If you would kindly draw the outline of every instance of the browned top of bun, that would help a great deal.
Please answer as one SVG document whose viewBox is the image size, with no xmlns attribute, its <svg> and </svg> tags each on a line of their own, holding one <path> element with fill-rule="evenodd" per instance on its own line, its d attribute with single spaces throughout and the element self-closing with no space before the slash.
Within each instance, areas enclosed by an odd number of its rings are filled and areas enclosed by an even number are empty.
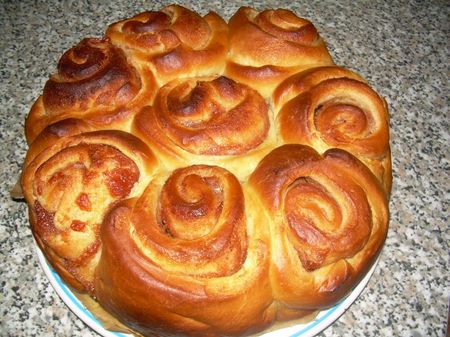
<svg viewBox="0 0 450 337">
<path fill-rule="evenodd" d="M 357 74 L 349 70 L 335 66 L 330 67 L 319 67 L 300 72 L 288 78 L 274 91 L 273 98 L 279 131 L 284 142 L 308 144 L 321 151 L 333 148 L 342 148 L 352 153 L 366 164 L 384 185 L 385 189 L 389 194 L 391 187 L 391 170 L 389 140 L 389 115 L 385 101 Z"/>
<path fill-rule="evenodd" d="M 113 24 L 107 30 L 106 35 L 111 39 L 112 43 L 122 48 L 130 55 L 142 61 L 148 62 L 161 85 L 172 79 L 190 76 L 208 76 L 222 73 L 225 63 L 228 41 L 228 27 L 224 20 L 213 11 L 203 17 L 188 9 L 178 5 L 170 5 L 158 11 L 147 11 L 128 19 L 123 20 Z"/>
<path fill-rule="evenodd" d="M 284 78 L 300 70 L 317 66 L 334 64 L 324 43 L 313 24 L 309 21 L 299 17 L 291 11 L 283 9 L 258 11 L 248 7 L 241 7 L 229 21 L 230 33 L 230 45 L 229 56 L 226 70 L 226 74 L 232 78 L 247 84 L 254 84 L 259 91 L 266 97 L 270 95 L 273 90 Z"/>
</svg>

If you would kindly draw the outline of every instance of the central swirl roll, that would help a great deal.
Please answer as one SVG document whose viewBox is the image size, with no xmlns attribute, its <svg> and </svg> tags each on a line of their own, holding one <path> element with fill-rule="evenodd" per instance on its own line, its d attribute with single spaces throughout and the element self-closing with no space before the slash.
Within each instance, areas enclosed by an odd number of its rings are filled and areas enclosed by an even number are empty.
<svg viewBox="0 0 450 337">
<path fill-rule="evenodd" d="M 103 249 L 96 276 L 96 295 L 105 307 L 112 312 L 126 311 L 127 322 L 144 334 L 150 332 L 141 322 L 151 322 L 161 327 L 171 326 L 173 334 L 179 329 L 189 327 L 192 334 L 207 334 L 215 328 L 228 333 L 240 331 L 248 319 L 254 320 L 259 327 L 264 326 L 275 317 L 275 309 L 272 305 L 271 291 L 268 282 L 268 245 L 267 231 L 260 220 L 261 211 L 246 205 L 252 200 L 252 196 L 245 196 L 240 183 L 232 173 L 217 166 L 195 165 L 178 169 L 171 173 L 157 175 L 139 198 L 131 199 L 116 206 L 106 218 L 102 227 Z M 129 288 L 134 294 L 132 299 L 124 293 L 116 290 Z M 126 276 L 120 271 L 126 268 Z M 227 319 L 221 314 L 227 311 Z"/>
<path fill-rule="evenodd" d="M 137 114 L 134 125 L 137 133 L 165 158 L 164 162 L 170 165 L 171 162 L 196 162 L 196 158 L 204 163 L 212 163 L 215 157 L 246 154 L 263 143 L 267 138 L 269 127 L 268 107 L 261 95 L 249 87 L 222 76 L 217 78 L 196 78 L 182 79 L 171 81 L 159 90 L 153 106 L 143 108 L 141 112 Z"/>
</svg>

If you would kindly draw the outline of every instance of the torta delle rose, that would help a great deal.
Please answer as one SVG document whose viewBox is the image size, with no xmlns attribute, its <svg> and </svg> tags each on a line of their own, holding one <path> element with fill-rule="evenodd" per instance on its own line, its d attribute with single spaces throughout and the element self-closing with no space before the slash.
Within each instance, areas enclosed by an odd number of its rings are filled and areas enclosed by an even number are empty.
<svg viewBox="0 0 450 337">
<path fill-rule="evenodd" d="M 348 295 L 373 265 L 385 241 L 388 228 L 388 203 L 392 180 L 389 141 L 389 116 L 385 100 L 357 73 L 335 65 L 314 24 L 285 9 L 259 11 L 242 6 L 227 22 L 213 11 L 204 16 L 175 4 L 156 11 L 148 11 L 110 25 L 102 38 L 85 38 L 61 56 L 56 70 L 33 105 L 24 125 L 28 148 L 20 183 L 28 205 L 32 234 L 50 264 L 72 289 L 89 294 L 109 313 L 138 334 L 148 336 L 243 336 L 264 331 L 277 322 L 291 320 L 331 307 Z"/>
</svg>

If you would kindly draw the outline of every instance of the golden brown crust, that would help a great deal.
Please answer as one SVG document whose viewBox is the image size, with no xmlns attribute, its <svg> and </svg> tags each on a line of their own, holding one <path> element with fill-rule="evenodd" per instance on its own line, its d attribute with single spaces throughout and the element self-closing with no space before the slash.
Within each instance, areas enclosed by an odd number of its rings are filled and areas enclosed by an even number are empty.
<svg viewBox="0 0 450 337">
<path fill-rule="evenodd" d="M 327 307 L 347 294 L 372 264 L 381 247 L 387 232 L 388 216 L 387 198 L 380 184 L 370 171 L 359 161 L 347 152 L 337 149 L 332 149 L 321 155 L 311 148 L 303 145 L 292 144 L 282 146 L 274 150 L 263 159 L 249 179 L 249 184 L 259 196 L 267 215 L 270 227 L 272 260 L 271 273 L 271 285 L 274 292 L 274 298 L 291 308 L 312 309 Z"/>
<path fill-rule="evenodd" d="M 291 11 L 282 9 L 272 10 L 265 10 L 259 13 L 250 7 L 241 7 L 229 21 L 230 37 L 229 56 L 226 69 L 226 75 L 238 81 L 252 86 L 266 97 L 270 96 L 273 90 L 282 80 L 290 75 L 303 69 L 321 65 L 331 65 L 333 62 L 324 43 L 313 24 L 308 20 L 298 17 Z"/>
<path fill-rule="evenodd" d="M 110 43 L 108 39 L 101 39 L 85 38 L 78 44 L 64 53 L 58 64 L 58 70 L 46 83 L 43 94 L 35 103 L 27 119 L 25 127 L 27 140 L 30 145 L 46 126 L 67 118 L 81 118 L 92 121 L 100 129 L 113 128 L 127 130 L 127 123 L 136 111 L 135 106 L 151 104 L 156 91 L 156 85 L 154 77 L 148 68 L 142 66 L 137 68 L 130 64 L 121 50 Z"/>
<path fill-rule="evenodd" d="M 58 63 L 58 72 L 48 80 L 44 88 L 43 98 L 47 113 L 51 115 L 57 115 L 70 110 L 87 110 L 93 105 L 105 107 L 114 107 L 118 105 L 122 105 L 132 99 L 136 94 L 140 86 L 139 79 L 134 69 L 130 67 L 122 51 L 109 43 L 106 39 L 100 40 L 91 38 L 82 40 L 79 44 L 65 52 Z"/>
<path fill-rule="evenodd" d="M 358 75 L 346 69 L 339 67 L 317 67 L 294 75 L 286 80 L 275 90 L 273 97 L 279 133 L 285 143 L 299 143 L 309 145 L 320 151 L 324 151 L 330 148 L 342 148 L 352 153 L 366 164 L 382 183 L 386 191 L 390 194 L 391 184 L 391 171 L 389 141 L 389 114 L 384 100 Z"/>
<path fill-rule="evenodd" d="M 159 90 L 152 107 L 144 107 L 135 118 L 133 131 L 150 144 L 155 151 L 164 158 L 164 163 L 167 167 L 172 168 L 197 162 L 208 163 L 216 162 L 226 166 L 227 160 L 233 161 L 233 157 L 247 155 L 259 147 L 268 138 L 269 123 L 268 107 L 261 95 L 249 87 L 222 76 L 217 78 L 195 78 L 175 80 L 168 83 Z"/>
<path fill-rule="evenodd" d="M 146 108 L 136 119 L 136 127 L 141 130 L 146 138 L 148 137 L 151 143 L 157 143 L 159 147 L 166 148 L 174 154 L 181 152 L 203 155 L 233 155 L 245 153 L 261 144 L 267 136 L 269 125 L 268 108 L 262 97 L 255 91 L 244 85 L 239 84 L 225 77 L 216 78 L 179 80 L 171 82 L 160 89 L 153 106 Z"/>
<path fill-rule="evenodd" d="M 149 11 L 115 23 L 108 28 L 106 35 L 111 38 L 112 43 L 122 48 L 130 55 L 144 62 L 149 63 L 158 80 L 160 86 L 175 78 L 184 77 L 213 76 L 223 73 L 228 43 L 228 27 L 224 20 L 212 11 L 204 17 L 179 5 L 170 5 L 158 11 Z"/>
<path fill-rule="evenodd" d="M 239 182 L 231 173 L 219 167 L 200 165 L 176 170 L 169 177 L 160 174 L 149 186 L 140 198 L 119 205 L 110 212 L 101 231 L 104 245 L 96 276 L 96 295 L 106 308 L 121 317 L 138 331 L 144 334 L 159 332 L 163 335 L 171 336 L 182 332 L 188 335 L 212 336 L 257 331 L 264 327 L 273 320 L 275 313 L 267 277 L 269 252 L 267 242 L 267 231 L 262 228 L 257 208 L 249 207 Z M 116 289 L 129 289 L 125 293 Z"/>
<path fill-rule="evenodd" d="M 45 246 L 45 253 L 50 262 L 59 270 L 63 270 L 80 284 L 79 290 L 92 291 L 93 274 L 98 260 L 101 246 L 99 231 L 105 212 L 111 205 L 124 198 L 140 194 L 143 190 L 157 164 L 156 159 L 146 145 L 136 138 L 121 131 L 96 131 L 66 137 L 62 134 L 45 137 L 30 148 L 30 156 L 26 162 L 22 177 L 23 192 L 30 208 L 30 216 L 33 232 L 41 246 Z M 69 282 L 74 285 L 74 281 L 69 278 Z M 44 143 L 51 138 L 51 143 Z"/>
<path fill-rule="evenodd" d="M 39 154 L 62 138 L 96 130 L 95 126 L 88 122 L 81 119 L 69 118 L 70 119 L 65 119 L 45 127 L 33 141 L 32 146 L 28 149 L 24 163 L 24 167 L 27 167 L 30 162 Z"/>
</svg>

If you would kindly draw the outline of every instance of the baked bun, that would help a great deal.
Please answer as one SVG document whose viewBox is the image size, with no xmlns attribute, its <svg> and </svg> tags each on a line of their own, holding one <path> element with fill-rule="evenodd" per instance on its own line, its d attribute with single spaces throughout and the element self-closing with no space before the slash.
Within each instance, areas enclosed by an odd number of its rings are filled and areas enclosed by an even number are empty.
<svg viewBox="0 0 450 337">
<path fill-rule="evenodd" d="M 102 227 L 103 251 L 101 260 L 98 266 L 95 288 L 98 299 L 106 309 L 125 319 L 125 323 L 131 326 L 144 335 L 160 330 L 172 335 L 181 334 L 197 335 L 240 334 L 244 331 L 253 332 L 259 331 L 273 321 L 276 313 L 269 282 L 269 255 L 268 234 L 262 210 L 252 203 L 250 196 L 245 196 L 241 184 L 233 174 L 217 166 L 195 165 L 175 170 L 169 176 L 162 174 L 155 177 L 141 196 L 119 204 L 110 212 Z"/>
<path fill-rule="evenodd" d="M 106 34 L 113 44 L 121 48 L 132 58 L 148 64 L 156 76 L 160 86 L 173 79 L 183 77 L 195 77 L 222 74 L 224 69 L 228 45 L 228 27 L 225 21 L 215 13 L 211 12 L 203 17 L 188 9 L 178 5 L 169 5 L 158 11 L 148 11 L 113 24 L 107 29 Z"/>
<path fill-rule="evenodd" d="M 356 281 L 363 276 L 377 255 L 387 233 L 388 213 L 387 197 L 383 189 L 368 168 L 346 151 L 332 148 L 321 155 L 310 147 L 298 144 L 290 144 L 278 147 L 263 159 L 249 179 L 250 185 L 261 201 L 268 217 L 267 221 L 272 238 L 271 243 L 272 261 L 270 277 L 274 297 L 289 308 L 298 307 L 305 309 L 327 308 L 349 291 Z"/>
<path fill-rule="evenodd" d="M 389 139 L 389 115 L 386 103 L 358 74 L 341 67 L 333 66 L 313 68 L 296 74 L 285 80 L 275 91 L 273 95 L 274 108 L 277 119 L 277 124 L 280 135 L 284 143 L 298 143 L 310 145 L 322 153 L 331 148 L 342 148 L 352 153 L 366 164 L 382 183 L 387 193 L 391 190 L 392 178 Z"/>
<path fill-rule="evenodd" d="M 299 17 L 291 11 L 283 9 L 271 9 L 260 12 L 248 7 L 241 7 L 229 21 L 230 36 L 229 55 L 226 70 L 228 76 L 240 82 L 252 85 L 265 97 L 269 97 L 274 88 L 285 78 L 292 74 L 304 69 L 322 65 L 331 65 L 333 62 L 324 42 L 313 24 L 309 21 Z"/>
<path fill-rule="evenodd" d="M 385 100 L 357 73 L 335 65 L 313 24 L 284 9 L 261 11 L 243 7 L 227 23 L 214 12 L 203 16 L 181 6 L 171 5 L 157 11 L 148 11 L 109 25 L 102 39 L 87 38 L 65 52 L 26 119 L 25 131 L 29 147 L 20 181 L 28 204 L 32 233 L 48 261 L 70 287 L 88 294 L 133 332 L 146 336 L 241 336 L 261 332 L 283 321 L 299 319 L 336 304 L 352 291 L 374 263 L 384 243 L 388 228 L 388 203 L 392 177 L 389 144 L 389 115 Z"/>
<path fill-rule="evenodd" d="M 37 136 L 46 126 L 67 118 L 81 118 L 92 121 L 100 129 L 119 129 L 126 130 L 136 108 L 147 104 L 151 104 L 157 88 L 155 80 L 147 66 L 143 65 L 138 69 L 128 62 L 124 52 L 111 44 L 107 38 L 102 39 L 86 38 L 78 44 L 64 53 L 59 61 L 57 71 L 46 83 L 43 94 L 34 104 L 27 118 L 25 125 L 25 132 L 28 143 L 31 144 Z"/>
<path fill-rule="evenodd" d="M 236 173 L 240 177 L 247 176 L 275 141 L 273 135 L 269 135 L 270 122 L 268 105 L 258 92 L 245 84 L 238 83 L 226 77 L 222 76 L 215 78 L 193 78 L 173 80 L 159 90 L 153 106 L 144 107 L 136 116 L 134 123 L 134 131 L 157 152 L 165 166 L 171 169 L 192 164 L 220 164 Z"/>
<path fill-rule="evenodd" d="M 33 143 L 29 152 L 33 155 L 27 158 L 25 169 L 22 176 L 22 185 L 25 197 L 28 203 L 32 228 L 38 243 L 51 263 L 69 284 L 79 290 L 93 292 L 94 273 L 98 262 L 101 246 L 100 227 L 107 210 L 112 205 L 120 200 L 141 194 L 148 183 L 149 177 L 157 166 L 157 161 L 148 147 L 133 135 L 121 131 L 107 130 L 79 133 L 71 136 L 53 137 L 43 137 L 53 141 L 46 143 L 46 139 Z M 34 150 L 34 143 L 39 150 Z"/>
</svg>

